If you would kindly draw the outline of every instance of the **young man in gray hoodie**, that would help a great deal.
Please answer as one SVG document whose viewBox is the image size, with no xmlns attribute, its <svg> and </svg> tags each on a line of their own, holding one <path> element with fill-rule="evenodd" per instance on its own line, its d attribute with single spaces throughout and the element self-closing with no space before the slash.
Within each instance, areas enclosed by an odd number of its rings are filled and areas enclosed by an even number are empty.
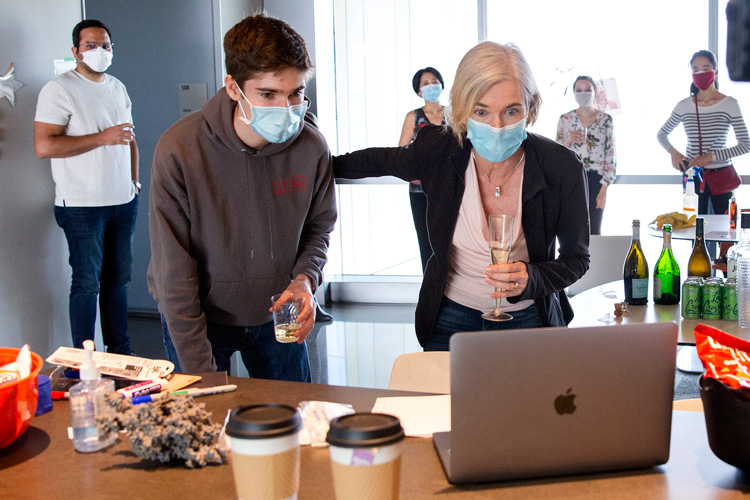
<svg viewBox="0 0 750 500">
<path fill-rule="evenodd" d="M 152 255 L 148 273 L 149 290 L 160 306 L 169 356 L 184 372 L 228 371 L 231 354 L 239 350 L 251 377 L 301 381 L 312 381 L 305 339 L 315 323 L 314 291 L 321 281 L 329 240 L 336 218 L 335 197 L 330 152 L 321 133 L 303 120 L 309 102 L 303 93 L 313 67 L 303 39 L 285 22 L 259 14 L 239 22 L 225 35 L 226 71 L 225 86 L 198 111 L 181 119 L 163 134 L 157 146 L 152 169 L 149 210 L 149 224 Z M 297 343 L 283 344 L 276 341 L 269 307 L 271 295 L 283 293 L 282 302 L 294 293 L 305 297 Z M 178 361 L 170 352 L 173 343 Z"/>
</svg>

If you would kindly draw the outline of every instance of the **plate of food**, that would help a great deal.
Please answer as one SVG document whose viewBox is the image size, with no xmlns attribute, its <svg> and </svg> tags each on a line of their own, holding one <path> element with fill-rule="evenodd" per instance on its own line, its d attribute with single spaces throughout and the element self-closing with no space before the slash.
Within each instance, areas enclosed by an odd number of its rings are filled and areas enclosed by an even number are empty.
<svg viewBox="0 0 750 500">
<path fill-rule="evenodd" d="M 694 227 L 695 225 L 696 216 L 692 215 L 689 217 L 685 214 L 681 212 L 670 212 L 658 216 L 648 225 L 653 229 L 662 230 L 664 224 L 671 224 L 673 229 L 678 229 L 688 227 Z"/>
</svg>

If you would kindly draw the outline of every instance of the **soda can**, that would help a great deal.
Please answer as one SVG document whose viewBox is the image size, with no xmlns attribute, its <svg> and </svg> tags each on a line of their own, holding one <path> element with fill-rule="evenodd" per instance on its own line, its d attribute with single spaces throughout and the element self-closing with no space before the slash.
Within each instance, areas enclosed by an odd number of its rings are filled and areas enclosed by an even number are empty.
<svg viewBox="0 0 750 500">
<path fill-rule="evenodd" d="M 722 298 L 722 319 L 730 321 L 738 321 L 737 289 L 737 283 L 735 278 L 728 278 L 724 284 Z"/>
<path fill-rule="evenodd" d="M 700 319 L 702 308 L 702 287 L 700 281 L 690 277 L 683 283 L 682 290 L 682 317 L 686 319 Z"/>
<path fill-rule="evenodd" d="M 702 318 L 709 320 L 719 320 L 722 316 L 722 291 L 723 281 L 719 278 L 708 278 L 703 285 L 702 308 Z"/>
</svg>

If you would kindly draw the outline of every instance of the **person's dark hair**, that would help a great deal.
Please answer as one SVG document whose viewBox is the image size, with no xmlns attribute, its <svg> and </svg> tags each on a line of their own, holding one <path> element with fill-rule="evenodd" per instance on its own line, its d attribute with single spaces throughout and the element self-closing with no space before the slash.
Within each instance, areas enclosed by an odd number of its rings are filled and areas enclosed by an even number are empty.
<svg viewBox="0 0 750 500">
<path fill-rule="evenodd" d="M 80 21 L 74 28 L 72 34 L 72 39 L 74 47 L 78 48 L 80 41 L 80 34 L 82 30 L 89 28 L 100 28 L 105 30 L 110 38 L 110 40 L 113 38 L 109 29 L 105 24 L 100 21 L 92 19 Z"/>
<path fill-rule="evenodd" d="M 248 80 L 253 78 L 259 73 L 276 73 L 291 68 L 304 72 L 304 79 L 308 80 L 314 67 L 303 38 L 285 22 L 261 13 L 244 19 L 229 30 L 224 38 L 225 63 L 227 73 L 241 86 Z"/>
<path fill-rule="evenodd" d="M 417 71 L 413 77 L 412 84 L 414 92 L 418 94 L 419 92 L 419 86 L 422 75 L 426 72 L 434 74 L 437 78 L 441 84 L 444 89 L 445 87 L 443 78 L 439 71 L 432 67 L 427 67 Z"/>
<path fill-rule="evenodd" d="M 582 80 L 586 80 L 590 82 L 593 88 L 594 92 L 596 92 L 598 88 L 598 87 L 596 83 L 592 77 L 584 75 L 579 75 L 574 82 L 572 90 L 575 92 L 575 87 L 578 82 Z"/>
<path fill-rule="evenodd" d="M 715 55 L 712 51 L 704 49 L 705 50 L 700 50 L 694 53 L 691 58 L 689 64 L 691 67 L 694 60 L 699 57 L 704 57 L 708 59 L 712 65 L 715 71 L 717 68 L 717 60 Z M 690 95 L 697 95 L 699 90 L 694 83 L 691 83 L 690 90 Z M 719 88 L 717 76 L 715 78 L 714 84 L 717 90 Z"/>
</svg>

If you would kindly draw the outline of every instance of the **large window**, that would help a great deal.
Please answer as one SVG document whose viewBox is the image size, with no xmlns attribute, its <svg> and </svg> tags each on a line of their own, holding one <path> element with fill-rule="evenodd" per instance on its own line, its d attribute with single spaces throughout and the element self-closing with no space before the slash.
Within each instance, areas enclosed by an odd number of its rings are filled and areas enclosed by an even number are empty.
<svg viewBox="0 0 750 500">
<path fill-rule="evenodd" d="M 477 2 L 472 0 L 322 0 L 316 6 L 316 32 L 333 37 L 321 45 L 321 36 L 316 37 L 319 89 L 323 87 L 330 107 L 320 123 L 335 152 L 342 153 L 375 146 L 397 146 L 406 113 L 424 104 L 412 89 L 412 76 L 418 70 L 427 66 L 436 67 L 445 79 L 446 88 L 440 100 L 447 105 L 447 96 L 460 58 L 477 41 Z M 392 179 L 381 179 L 363 184 L 341 184 L 338 189 L 339 221 L 332 242 L 326 274 L 373 275 L 422 275 L 406 182 Z M 330 29 L 326 29 L 325 21 L 330 19 Z M 320 76 L 327 79 L 321 85 Z"/>
<path fill-rule="evenodd" d="M 336 154 L 368 147 L 396 145 L 406 112 L 424 104 L 411 90 L 411 78 L 416 69 L 435 65 L 446 80 L 446 89 L 441 99 L 444 104 L 460 59 L 482 34 L 492 41 L 516 43 L 528 59 L 544 99 L 539 119 L 531 130 L 554 139 L 558 117 L 576 106 L 569 87 L 580 73 L 615 84 L 617 108 L 614 115 L 620 180 L 609 189 L 603 225 L 603 234 L 628 234 L 634 217 L 649 223 L 658 213 L 680 210 L 682 195 L 679 177 L 671 167 L 669 156 L 656 141 L 656 132 L 668 118 L 676 102 L 687 96 L 691 80 L 688 60 L 698 49 L 711 48 L 718 51 L 720 91 L 737 98 L 747 114 L 750 110 L 750 84 L 730 81 L 725 66 L 726 0 L 633 0 L 626 2 L 535 0 L 441 0 L 318 0 L 320 5 L 330 5 L 331 37 L 322 46 L 328 47 L 328 108 L 330 123 L 323 126 Z M 339 223 L 333 239 L 327 274 L 420 276 L 421 270 L 405 182 L 383 179 L 339 186 Z M 685 148 L 685 136 L 681 126 L 669 136 L 677 148 Z M 739 173 L 750 175 L 750 154 L 735 161 Z M 738 189 L 739 205 L 750 208 L 750 187 Z M 318 84 L 320 90 L 321 66 L 321 42 L 318 34 Z M 321 33 L 319 16 L 316 10 L 316 32 Z"/>
<path fill-rule="evenodd" d="M 578 0 L 571 2 L 558 2 L 546 0 L 527 0 L 523 2 L 488 0 L 487 19 L 489 39 L 498 42 L 512 42 L 519 46 L 530 64 L 544 100 L 538 122 L 531 130 L 554 139 L 558 119 L 561 114 L 577 107 L 570 88 L 578 75 L 588 75 L 597 80 L 615 81 L 619 97 L 618 108 L 610 113 L 614 116 L 618 159 L 618 175 L 671 173 L 669 157 L 656 140 L 656 133 L 667 119 L 678 100 L 687 96 L 692 82 L 688 62 L 693 52 L 708 47 L 707 4 L 705 0 L 654 1 L 650 0 L 631 0 L 627 3 L 592 0 Z M 680 28 L 665 30 L 665 24 Z"/>
<path fill-rule="evenodd" d="M 694 51 L 711 47 L 709 13 L 718 14 L 719 28 L 720 90 L 750 104 L 750 88 L 730 81 L 724 63 L 726 32 L 725 2 L 717 9 L 715 3 L 702 0 L 663 1 L 633 0 L 627 3 L 584 0 L 569 2 L 534 0 L 518 3 L 501 0 L 487 0 L 488 38 L 495 41 L 516 43 L 524 53 L 534 71 L 544 102 L 539 121 L 531 130 L 554 138 L 559 114 L 577 107 L 569 89 L 577 75 L 589 75 L 596 79 L 616 83 L 617 109 L 610 111 L 614 117 L 618 162 L 617 174 L 622 180 L 609 188 L 602 230 L 603 234 L 627 234 L 634 217 L 649 223 L 657 214 L 681 210 L 682 194 L 679 176 L 671 166 L 670 157 L 656 140 L 656 134 L 680 99 L 688 96 L 691 79 L 689 61 Z M 681 126 L 670 135 L 670 141 L 684 152 L 686 140 Z M 544 12 L 544 16 L 535 16 L 532 30 L 524 20 L 534 11 Z M 750 173 L 743 165 L 750 165 L 747 158 L 737 158 L 738 171 Z M 729 144 L 735 144 L 734 136 L 730 133 Z M 665 25 L 679 27 L 665 30 Z M 547 33 L 543 40 L 538 33 Z"/>
</svg>

